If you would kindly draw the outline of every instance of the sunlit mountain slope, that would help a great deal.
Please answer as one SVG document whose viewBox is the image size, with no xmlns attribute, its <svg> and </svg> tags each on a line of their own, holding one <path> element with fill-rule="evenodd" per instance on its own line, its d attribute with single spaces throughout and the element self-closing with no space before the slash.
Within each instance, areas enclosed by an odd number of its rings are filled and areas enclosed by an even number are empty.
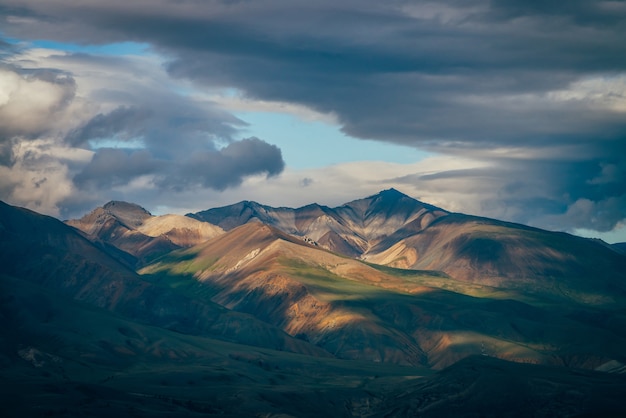
<svg viewBox="0 0 626 418">
<path fill-rule="evenodd" d="M 399 192 L 394 189 L 390 189 L 370 197 L 353 201 L 337 208 L 331 208 L 317 204 L 313 204 L 296 209 L 286 208 L 274 208 L 253 202 L 245 201 L 229 206 L 202 211 L 188 216 L 209 222 L 228 230 L 249 222 L 260 222 L 277 228 L 289 234 L 305 238 L 326 249 L 353 257 L 361 256 L 381 240 L 406 226 L 411 231 L 420 230 L 439 217 L 444 216 L 447 212 L 434 206 L 422 203 Z"/>
<path fill-rule="evenodd" d="M 471 354 L 484 354 L 515 361 L 549 364 L 575 364 L 579 367 L 594 368 L 611 361 L 625 362 L 619 347 L 626 346 L 626 335 L 620 326 L 626 324 L 625 312 L 581 307 L 576 303 L 546 295 L 527 294 L 523 288 L 505 290 L 455 279 L 437 271 L 404 270 L 378 266 L 328 252 L 269 226 L 258 223 L 248 223 L 196 247 L 172 252 L 140 271 L 145 274 L 151 274 L 158 283 L 179 289 L 188 288 L 227 308 L 248 313 L 282 329 L 291 335 L 308 341 L 339 357 L 441 368 Z M 603 326 L 596 322 L 596 314 L 608 321 Z"/>
<path fill-rule="evenodd" d="M 158 216 L 153 216 L 145 209 L 137 205 L 124 202 L 112 201 L 101 207 L 95 209 L 80 219 L 67 221 L 68 224 L 85 232 L 90 238 L 113 246 L 136 257 L 135 263 L 142 264 L 149 260 L 173 250 L 198 244 L 222 233 L 223 229 L 205 222 L 199 222 L 191 218 L 173 214 Z"/>
<path fill-rule="evenodd" d="M 291 337 L 275 327 L 248 315 L 230 311 L 208 300 L 178 293 L 170 289 L 153 285 L 92 243 L 77 230 L 51 217 L 40 215 L 28 210 L 10 206 L 0 202 L 0 275 L 28 282 L 93 306 L 106 309 L 140 322 L 191 334 L 204 335 L 249 344 L 317 355 L 328 356 L 323 350 L 308 343 Z"/>
</svg>

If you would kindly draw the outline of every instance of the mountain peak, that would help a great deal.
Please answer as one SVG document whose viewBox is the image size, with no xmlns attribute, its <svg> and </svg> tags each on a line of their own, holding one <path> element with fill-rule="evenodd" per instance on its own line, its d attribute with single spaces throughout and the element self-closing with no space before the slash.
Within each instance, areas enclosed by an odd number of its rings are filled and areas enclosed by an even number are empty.
<svg viewBox="0 0 626 418">
<path fill-rule="evenodd" d="M 402 204 L 407 204 L 412 206 L 417 205 L 431 211 L 436 211 L 444 213 L 447 213 L 447 211 L 438 207 L 414 198 L 401 192 L 394 188 L 383 190 L 377 194 L 365 199 L 367 200 L 371 199 L 375 201 L 381 202 L 386 205 L 393 204 L 395 205 L 397 201 L 398 202 L 402 201 Z"/>
<path fill-rule="evenodd" d="M 131 211 L 142 212 L 152 217 L 152 214 L 147 210 L 140 205 L 123 201 L 116 201 L 114 200 L 107 203 L 102 207 L 105 209 L 112 212 L 127 212 Z"/>
<path fill-rule="evenodd" d="M 142 225 L 145 220 L 152 217 L 151 213 L 139 205 L 122 201 L 110 201 L 102 207 L 108 213 L 132 228 L 136 228 L 141 225 Z"/>
<path fill-rule="evenodd" d="M 373 197 L 378 196 L 386 198 L 392 198 L 396 199 L 404 197 L 410 198 L 409 196 L 401 192 L 394 188 L 389 188 L 391 189 L 386 189 L 381 191 L 376 195 L 371 197 Z"/>
<path fill-rule="evenodd" d="M 381 191 L 374 195 L 369 196 L 365 198 L 356 200 L 345 204 L 344 207 L 349 207 L 362 213 L 363 216 L 366 217 L 372 214 L 384 214 L 391 215 L 400 211 L 409 214 L 417 210 L 424 209 L 432 211 L 439 211 L 443 213 L 446 211 L 432 205 L 420 201 L 399 191 L 394 188 L 390 188 Z"/>
</svg>

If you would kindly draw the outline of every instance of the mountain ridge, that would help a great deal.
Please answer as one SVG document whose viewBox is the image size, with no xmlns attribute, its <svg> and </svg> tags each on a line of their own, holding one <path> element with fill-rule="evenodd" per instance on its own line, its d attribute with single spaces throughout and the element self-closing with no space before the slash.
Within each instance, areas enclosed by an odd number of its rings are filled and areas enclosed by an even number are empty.
<svg viewBox="0 0 626 418">
<path fill-rule="evenodd" d="M 626 299 L 626 285 L 623 279 L 626 268 L 626 258 L 618 246 L 610 246 L 600 241 L 489 218 L 450 212 L 418 201 L 394 189 L 389 189 L 362 199 L 355 200 L 334 208 L 312 203 L 295 209 L 284 207 L 275 208 L 249 200 L 184 216 L 166 215 L 155 217 L 139 206 L 122 202 L 105 204 L 115 210 L 97 209 L 80 220 L 67 222 L 90 234 L 95 239 L 131 253 L 140 260 L 134 264 L 140 267 L 177 248 L 188 248 L 239 226 L 251 223 L 268 225 L 305 242 L 345 256 L 377 264 L 404 269 L 440 271 L 455 279 L 499 288 L 534 287 L 536 292 L 544 292 L 585 303 L 602 303 Z M 193 239 L 175 242 L 166 231 L 184 219 L 194 222 L 194 228 L 215 228 L 218 232 L 205 235 L 195 234 Z M 166 228 L 153 228 L 151 233 L 144 227 L 152 222 L 166 224 Z M 92 219 L 99 210 L 106 213 L 106 223 Z M 593 284 L 587 278 L 593 276 L 598 276 Z M 136 225 L 131 231 L 126 224 Z M 557 293 L 555 286 L 563 287 Z M 554 280 L 563 281 L 558 286 Z M 600 287 L 600 293 L 592 294 Z"/>
<path fill-rule="evenodd" d="M 563 290 L 571 297 L 585 303 L 593 303 L 593 296 L 581 296 L 578 285 L 585 287 L 586 277 L 597 275 L 602 286 L 615 291 L 615 300 L 626 299 L 626 285 L 623 280 L 626 269 L 626 258 L 619 247 L 564 233 L 548 231 L 517 223 L 447 211 L 418 201 L 394 189 L 389 189 L 365 198 L 355 200 L 334 208 L 313 204 L 294 209 L 272 207 L 249 202 L 204 211 L 187 215 L 231 227 L 253 221 L 266 223 L 331 251 L 377 264 L 406 269 L 442 271 L 457 279 L 479 284 L 501 287 L 535 284 L 539 290 L 553 285 L 548 282 L 576 277 L 580 284 Z M 604 298 L 613 298 L 606 293 L 595 302 L 603 303 Z M 589 284 L 585 290 L 590 290 L 594 285 Z"/>
<path fill-rule="evenodd" d="M 244 201 L 231 205 L 185 215 L 196 219 L 203 220 L 228 230 L 248 222 L 258 221 L 271 225 L 291 234 L 305 238 L 327 249 L 354 257 L 360 257 L 383 238 L 395 232 L 408 223 L 420 219 L 420 226 L 424 227 L 438 217 L 449 213 L 442 209 L 418 201 L 394 189 L 389 189 L 365 198 L 355 200 L 334 208 L 314 203 L 294 209 L 285 207 L 275 208 L 248 201 Z"/>
<path fill-rule="evenodd" d="M 154 216 L 138 205 L 114 202 L 84 222 L 100 233 L 90 235 L 52 218 L 0 203 L 0 321 L 6 332 L 0 336 L 0 384 L 10 399 L 8 411 L 19 411 L 27 401 L 20 393 L 26 391 L 35 403 L 29 411 L 64 414 L 64 409 L 82 417 L 95 407 L 105 413 L 145 415 L 199 416 L 203 414 L 297 416 L 299 411 L 315 411 L 311 416 L 399 416 L 496 415 L 569 415 L 619 412 L 626 383 L 622 375 L 626 361 L 626 300 L 624 296 L 624 256 L 601 242 L 490 219 L 446 212 L 437 214 L 392 191 L 332 208 L 312 204 L 296 213 L 282 207 L 278 217 L 271 207 L 257 208 L 262 215 L 300 231 L 316 231 L 342 242 L 352 251 L 365 242 L 366 258 L 329 250 L 311 237 L 298 235 L 258 221 L 247 222 L 205 240 L 166 252 L 149 248 L 140 266 L 119 262 L 123 249 L 145 228 L 166 240 L 169 228 L 199 220 Z"/>
</svg>

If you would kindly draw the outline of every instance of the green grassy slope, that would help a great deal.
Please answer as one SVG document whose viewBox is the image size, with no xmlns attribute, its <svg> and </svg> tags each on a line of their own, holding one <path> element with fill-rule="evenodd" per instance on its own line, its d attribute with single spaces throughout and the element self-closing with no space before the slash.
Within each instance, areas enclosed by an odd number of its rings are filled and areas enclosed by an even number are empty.
<svg viewBox="0 0 626 418">
<path fill-rule="evenodd" d="M 79 303 L 36 285 L 3 275 L 0 279 L 0 325 L 4 329 L 0 341 L 0 386 L 2 390 L 0 408 L 4 416 L 112 416 L 200 416 L 207 413 L 234 416 L 277 413 L 282 412 L 300 416 L 303 410 L 310 416 L 321 414 L 350 416 L 350 401 L 368 396 L 366 390 L 390 384 L 398 384 L 410 377 L 430 375 L 430 371 L 422 368 L 396 367 L 367 362 L 345 361 L 301 355 L 183 334 L 134 322 L 108 311 Z"/>
<path fill-rule="evenodd" d="M 514 361 L 594 368 L 613 360 L 624 362 L 626 312 L 615 307 L 587 306 L 565 299 L 528 294 L 521 288 L 504 289 L 455 279 L 439 272 L 405 270 L 367 264 L 323 251 L 300 242 L 286 239 L 279 233 L 257 224 L 240 227 L 200 247 L 172 253 L 142 271 L 153 275 L 148 279 L 218 303 L 228 308 L 248 313 L 297 337 L 310 342 L 341 358 L 360 359 L 398 364 L 425 365 L 440 369 L 470 355 L 485 354 Z"/>
</svg>

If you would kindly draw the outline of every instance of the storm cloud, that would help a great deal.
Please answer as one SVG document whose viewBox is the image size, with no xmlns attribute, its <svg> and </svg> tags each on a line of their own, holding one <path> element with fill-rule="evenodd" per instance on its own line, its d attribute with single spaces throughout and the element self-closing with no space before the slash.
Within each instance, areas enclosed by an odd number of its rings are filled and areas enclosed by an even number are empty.
<svg viewBox="0 0 626 418">
<path fill-rule="evenodd" d="M 479 213 L 559 229 L 586 228 L 609 231 L 626 218 L 626 1 L 524 1 L 520 0 L 422 1 L 301 1 L 271 0 L 252 2 L 206 1 L 112 1 L 79 5 L 67 0 L 0 0 L 2 25 L 7 35 L 25 39 L 48 39 L 95 44 L 129 41 L 146 43 L 167 60 L 164 66 L 169 77 L 207 88 L 235 89 L 248 98 L 298 104 L 336 117 L 345 133 L 354 137 L 412 146 L 453 158 L 469 158 L 481 162 L 481 169 L 431 173 L 417 172 L 394 179 L 432 197 L 436 192 L 455 194 L 475 190 Z M 135 99 L 119 102 L 66 133 L 66 143 L 80 147 L 107 139 L 144 145 L 153 159 L 151 164 L 137 164 L 137 175 L 157 174 L 159 161 L 169 175 L 154 181 L 160 187 L 189 187 L 199 185 L 220 190 L 240 184 L 243 176 L 254 173 L 277 174 L 283 166 L 278 150 L 265 142 L 232 142 L 233 133 L 243 122 L 207 103 L 209 118 L 198 117 L 197 102 L 186 112 L 187 100 L 163 108 L 169 99 L 136 93 Z M 90 167 L 76 177 L 78 183 L 95 178 L 97 160 L 112 151 L 97 150 Z M 260 147 L 264 163 L 256 164 L 245 150 Z M 69 86 L 53 80 L 52 85 L 71 93 Z M 189 160 L 178 155 L 199 149 Z M 123 151 L 127 159 L 141 151 Z M 11 156 L 3 151 L 3 161 Z"/>
<path fill-rule="evenodd" d="M 232 143 L 218 152 L 203 152 L 195 153 L 183 166 L 172 172 L 172 176 L 167 176 L 159 181 L 160 184 L 174 190 L 179 190 L 197 185 L 218 190 L 224 190 L 229 187 L 239 186 L 245 176 L 255 174 L 264 173 L 269 177 L 279 175 L 283 170 L 285 165 L 280 149 L 257 138 L 253 137 Z"/>
</svg>

